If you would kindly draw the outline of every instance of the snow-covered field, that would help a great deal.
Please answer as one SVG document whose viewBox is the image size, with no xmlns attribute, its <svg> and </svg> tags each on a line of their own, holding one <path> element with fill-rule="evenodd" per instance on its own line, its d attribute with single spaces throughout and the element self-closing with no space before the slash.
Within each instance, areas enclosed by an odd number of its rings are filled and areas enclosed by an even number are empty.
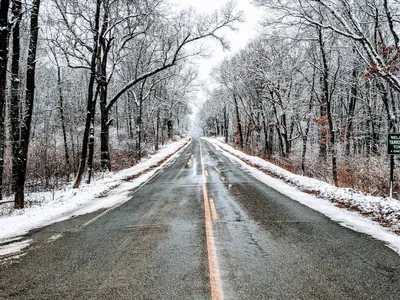
<svg viewBox="0 0 400 300">
<path fill-rule="evenodd" d="M 105 174 L 103 178 L 95 180 L 89 185 L 83 183 L 79 189 L 68 188 L 51 192 L 30 194 L 28 200 L 35 204 L 22 210 L 11 210 L 10 206 L 3 204 L 0 208 L 2 217 L 0 217 L 0 256 L 11 253 L 17 252 L 30 244 L 26 241 L 20 241 L 22 236 L 26 234 L 33 229 L 38 228 L 76 216 L 85 214 L 99 210 L 109 208 L 129 200 L 129 191 L 147 181 L 156 173 L 163 168 L 178 156 L 189 143 L 189 139 L 183 139 L 166 145 L 155 154 L 138 164 L 130 168 L 117 172 L 112 172 Z M 126 180 L 133 178 L 133 180 Z"/>
<path fill-rule="evenodd" d="M 294 174 L 281 168 L 258 157 L 248 155 L 232 147 L 217 139 L 211 138 L 202 138 L 212 144 L 232 161 L 240 166 L 254 177 L 275 189 L 281 193 L 307 206 L 324 214 L 333 220 L 356 231 L 365 233 L 385 242 L 391 248 L 400 254 L 400 236 L 395 233 L 400 233 L 400 201 L 387 198 L 370 196 L 348 188 L 338 188 L 332 185 L 322 181 Z M 337 206 L 345 207 L 346 209 Z"/>
</svg>

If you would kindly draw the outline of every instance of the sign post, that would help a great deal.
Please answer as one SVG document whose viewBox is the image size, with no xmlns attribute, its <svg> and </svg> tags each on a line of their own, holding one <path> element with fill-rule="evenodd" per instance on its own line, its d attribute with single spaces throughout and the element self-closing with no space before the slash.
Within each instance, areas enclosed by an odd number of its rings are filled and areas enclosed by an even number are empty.
<svg viewBox="0 0 400 300">
<path fill-rule="evenodd" d="M 394 170 L 394 155 L 400 155 L 400 133 L 391 133 L 393 134 L 388 134 L 388 155 L 390 155 L 390 193 L 389 195 L 392 200 L 393 190 Z"/>
</svg>

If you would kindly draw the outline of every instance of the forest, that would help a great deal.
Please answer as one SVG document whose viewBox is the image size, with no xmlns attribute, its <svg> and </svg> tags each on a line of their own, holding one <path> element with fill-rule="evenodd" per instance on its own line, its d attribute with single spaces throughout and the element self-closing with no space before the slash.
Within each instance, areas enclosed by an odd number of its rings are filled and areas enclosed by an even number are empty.
<svg viewBox="0 0 400 300">
<path fill-rule="evenodd" d="M 394 197 L 400 197 L 400 162 L 398 157 L 387 156 L 387 134 L 400 132 L 400 39 L 399 35 L 400 5 L 399 0 L 253 0 L 253 4 L 264 12 L 257 35 L 242 50 L 227 56 L 212 72 L 212 85 L 199 85 L 196 58 L 209 56 L 208 41 L 218 42 L 224 48 L 229 48 L 224 32 L 234 30 L 244 21 L 234 2 L 228 2 L 219 10 L 209 14 L 201 14 L 192 9 L 178 9 L 167 0 L 47 0 L 0 0 L 0 174 L 1 198 L 13 195 L 14 209 L 24 208 L 26 193 L 56 189 L 68 185 L 78 188 L 84 182 L 89 184 L 94 176 L 135 165 L 177 135 L 187 135 L 190 127 L 193 101 L 204 102 L 197 116 L 205 136 L 222 136 L 224 140 L 247 153 L 259 156 L 295 173 L 327 181 L 337 186 L 353 188 L 377 196 L 388 196 L 390 163 L 395 164 Z M 206 91 L 206 99 L 197 99 L 195 93 L 201 89 Z"/>
<path fill-rule="evenodd" d="M 202 127 L 207 135 L 223 136 L 225 141 L 248 153 L 262 157 L 295 173 L 327 181 L 337 186 L 353 188 L 374 195 L 389 196 L 389 163 L 394 163 L 393 197 L 400 198 L 400 161 L 398 157 L 387 155 L 388 133 L 400 132 L 400 42 L 399 37 L 400 1 L 353 0 L 300 0 L 296 1 L 276 0 L 256 0 L 253 2 L 265 11 L 259 35 L 238 53 L 224 60 L 213 72 L 215 86 L 208 91 L 208 100 L 202 109 L 204 120 Z"/>
<path fill-rule="evenodd" d="M 169 1 L 157 0 L 126 1 L 122 0 L 53 0 L 47 1 L 33 0 L 1 0 L 0 29 L 0 159 L 1 196 L 14 195 L 14 209 L 25 208 L 25 193 L 58 188 L 71 183 L 77 189 L 83 181 L 90 183 L 94 174 L 125 168 L 135 164 L 176 135 L 186 134 L 188 126 L 187 116 L 190 112 L 189 100 L 194 89 L 197 72 L 192 62 L 193 58 L 203 55 L 205 51 L 203 40 L 214 40 L 226 47 L 226 41 L 220 32 L 226 28 L 234 28 L 241 19 L 241 15 L 232 3 L 228 3 L 218 11 L 207 15 L 197 13 L 192 9 L 177 10 Z"/>
</svg>

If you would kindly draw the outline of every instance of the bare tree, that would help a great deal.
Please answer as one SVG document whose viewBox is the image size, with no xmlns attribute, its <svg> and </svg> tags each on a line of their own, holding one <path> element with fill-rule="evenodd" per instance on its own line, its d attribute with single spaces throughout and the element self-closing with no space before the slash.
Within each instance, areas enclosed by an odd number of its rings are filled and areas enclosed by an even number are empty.
<svg viewBox="0 0 400 300">
<path fill-rule="evenodd" d="M 23 169 L 22 162 L 19 158 L 20 145 L 21 141 L 21 133 L 20 129 L 21 119 L 21 104 L 20 85 L 21 81 L 20 76 L 21 43 L 20 30 L 22 15 L 22 2 L 18 0 L 13 1 L 12 10 L 13 16 L 12 21 L 13 25 L 12 30 L 12 47 L 11 70 L 11 89 L 9 113 L 11 128 L 11 134 L 12 164 L 12 188 L 14 193 L 17 191 L 18 187 L 19 170 Z"/>
<path fill-rule="evenodd" d="M 7 69 L 8 57 L 8 48 L 9 26 L 8 20 L 9 4 L 10 4 L 9 0 L 1 0 L 0 5 L 0 201 L 2 198 L 3 179 L 4 157 L 4 133 L 5 129 L 4 114 L 6 98 Z"/>
<path fill-rule="evenodd" d="M 20 141 L 17 159 L 19 161 L 19 165 L 15 175 L 15 193 L 14 206 L 16 209 L 20 209 L 24 208 L 24 190 L 26 178 L 26 174 L 29 143 L 30 139 L 31 125 L 35 92 L 35 80 L 36 58 L 37 47 L 39 31 L 38 23 L 39 17 L 40 0 L 33 0 L 30 21 L 30 38 L 29 43 L 27 64 L 26 83 L 25 110 L 21 122 L 20 137 Z"/>
</svg>

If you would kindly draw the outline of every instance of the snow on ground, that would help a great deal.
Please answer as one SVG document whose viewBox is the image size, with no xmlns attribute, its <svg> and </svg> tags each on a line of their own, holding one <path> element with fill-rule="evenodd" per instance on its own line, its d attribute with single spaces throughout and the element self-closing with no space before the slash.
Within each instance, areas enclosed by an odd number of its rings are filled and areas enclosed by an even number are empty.
<svg viewBox="0 0 400 300">
<path fill-rule="evenodd" d="M 21 250 L 29 246 L 32 241 L 31 239 L 27 239 L 29 240 L 16 241 L 18 242 L 11 243 L 6 246 L 0 248 L 0 256 L 2 256 L 8 254 L 23 251 Z"/>
<path fill-rule="evenodd" d="M 35 204 L 22 210 L 15 210 L 8 214 L 5 212 L 11 209 L 5 205 L 0 206 L 0 212 L 2 216 L 0 218 L 0 256 L 21 251 L 21 250 L 29 245 L 30 240 L 21 241 L 21 237 L 33 229 L 43 227 L 53 223 L 68 219 L 74 216 L 81 215 L 96 211 L 100 209 L 106 209 L 125 202 L 129 200 L 129 192 L 143 183 L 147 181 L 155 174 L 180 155 L 183 150 L 189 143 L 189 139 L 183 139 L 164 146 L 155 154 L 138 164 L 130 168 L 117 172 L 111 172 L 104 175 L 104 177 L 94 181 L 89 185 L 83 183 L 79 189 L 74 189 L 70 187 L 64 190 L 57 190 L 53 192 L 37 193 L 31 194 L 28 200 Z"/>
<path fill-rule="evenodd" d="M 254 177 L 283 194 L 313 209 L 322 213 L 331 219 L 346 227 L 350 228 L 356 231 L 368 234 L 375 238 L 383 241 L 391 248 L 395 251 L 400 254 L 400 236 L 394 232 L 400 232 L 400 201 L 387 198 L 370 196 L 348 188 L 338 188 L 332 185 L 322 181 L 294 174 L 281 168 L 258 157 L 248 155 L 228 145 L 217 139 L 211 138 L 202 138 L 212 144 L 233 162 L 240 165 L 241 167 Z M 338 207 L 337 204 L 342 205 L 351 209 L 360 212 L 351 211 Z M 381 224 L 385 224 L 385 228 L 375 221 L 378 220 Z"/>
</svg>

